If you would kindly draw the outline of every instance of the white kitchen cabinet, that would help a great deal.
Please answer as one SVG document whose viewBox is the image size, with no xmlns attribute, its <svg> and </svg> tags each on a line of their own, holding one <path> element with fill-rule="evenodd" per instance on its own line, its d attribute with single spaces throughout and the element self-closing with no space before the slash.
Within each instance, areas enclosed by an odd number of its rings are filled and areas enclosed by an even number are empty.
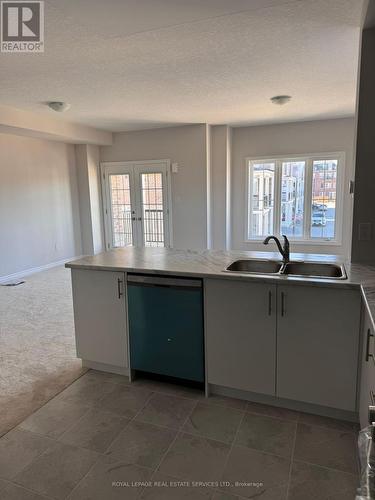
<svg viewBox="0 0 375 500">
<path fill-rule="evenodd" d="M 351 411 L 356 411 L 356 401 L 360 315 L 360 291 L 331 287 L 301 286 L 289 286 L 278 286 L 277 352 L 277 396 L 283 398 Z"/>
<path fill-rule="evenodd" d="M 271 395 L 275 395 L 276 328 L 276 286 L 259 283 L 242 282 L 235 280 L 226 280 L 206 279 L 205 284 L 206 356 L 208 383 L 231 388 Z"/>
<path fill-rule="evenodd" d="M 362 340 L 361 375 L 359 405 L 359 412 L 361 428 L 365 427 L 369 424 L 368 413 L 368 407 L 375 404 L 374 395 L 375 397 L 375 360 L 374 331 L 370 317 L 365 304 L 363 304 L 362 313 Z"/>
<path fill-rule="evenodd" d="M 113 367 L 123 369 L 128 367 L 128 350 L 125 287 L 125 273 L 118 272 L 72 269 L 72 282 L 75 328 L 77 355 L 89 365 L 93 363 L 99 363 L 109 369 Z"/>
</svg>

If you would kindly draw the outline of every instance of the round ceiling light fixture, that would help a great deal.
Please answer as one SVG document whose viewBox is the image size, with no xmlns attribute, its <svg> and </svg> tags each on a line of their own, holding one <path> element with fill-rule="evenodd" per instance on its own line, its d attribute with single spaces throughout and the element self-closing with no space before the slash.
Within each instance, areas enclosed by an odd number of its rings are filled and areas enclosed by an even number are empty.
<svg viewBox="0 0 375 500">
<path fill-rule="evenodd" d="M 284 105 L 288 103 L 293 98 L 289 95 L 277 95 L 270 98 L 271 102 L 276 105 Z"/>
<path fill-rule="evenodd" d="M 68 110 L 71 106 L 69 103 L 58 101 L 52 101 L 47 103 L 47 105 L 53 110 L 57 112 L 64 112 Z"/>
</svg>

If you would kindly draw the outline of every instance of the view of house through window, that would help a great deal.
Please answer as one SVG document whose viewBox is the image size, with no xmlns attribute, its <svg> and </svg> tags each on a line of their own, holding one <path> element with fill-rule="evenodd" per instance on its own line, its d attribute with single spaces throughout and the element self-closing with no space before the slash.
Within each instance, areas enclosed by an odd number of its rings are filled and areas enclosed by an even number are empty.
<svg viewBox="0 0 375 500">
<path fill-rule="evenodd" d="M 292 239 L 309 240 L 334 240 L 337 236 L 336 232 L 337 218 L 336 210 L 337 190 L 337 177 L 339 162 L 339 157 L 326 157 L 320 158 L 311 157 L 292 159 L 285 158 L 261 161 L 255 160 L 248 162 L 249 175 L 248 192 L 248 239 L 260 239 L 271 234 L 284 234 Z"/>
<path fill-rule="evenodd" d="M 289 162 L 282 162 L 281 193 L 281 233 L 291 237 L 303 237 L 304 205 L 305 171 L 306 161 L 291 161 Z"/>
<path fill-rule="evenodd" d="M 336 158 L 329 160 L 319 160 L 313 162 L 312 191 L 312 210 L 311 233 L 311 238 L 334 238 L 335 234 L 336 204 L 336 192 L 337 168 L 338 162 Z"/>
<path fill-rule="evenodd" d="M 274 192 L 275 170 L 275 163 L 257 163 L 253 165 L 252 188 L 252 219 L 251 221 L 253 234 L 259 236 L 272 233 L 273 229 L 274 209 Z"/>
</svg>

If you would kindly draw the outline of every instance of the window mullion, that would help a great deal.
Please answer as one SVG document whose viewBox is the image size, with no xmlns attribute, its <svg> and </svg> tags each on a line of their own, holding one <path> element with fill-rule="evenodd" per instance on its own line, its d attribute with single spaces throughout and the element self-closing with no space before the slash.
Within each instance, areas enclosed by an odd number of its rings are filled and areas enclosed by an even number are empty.
<svg viewBox="0 0 375 500">
<path fill-rule="evenodd" d="M 246 240 L 250 237 L 254 237 L 253 230 L 252 218 L 253 208 L 253 162 L 247 162 L 246 169 L 247 167 L 247 173 L 246 180 L 247 184 L 246 188 L 247 198 L 246 202 L 247 206 L 246 233 Z"/>
<path fill-rule="evenodd" d="M 275 176 L 276 180 L 275 187 L 275 191 L 274 198 L 275 196 L 274 211 L 274 235 L 280 235 L 280 231 L 281 203 L 281 188 L 282 166 L 282 161 L 276 159 L 275 164 Z"/>
<path fill-rule="evenodd" d="M 311 158 L 306 158 L 306 174 L 305 179 L 304 202 L 304 239 L 307 240 L 311 239 L 311 220 L 312 198 L 312 168 L 313 162 Z"/>
</svg>

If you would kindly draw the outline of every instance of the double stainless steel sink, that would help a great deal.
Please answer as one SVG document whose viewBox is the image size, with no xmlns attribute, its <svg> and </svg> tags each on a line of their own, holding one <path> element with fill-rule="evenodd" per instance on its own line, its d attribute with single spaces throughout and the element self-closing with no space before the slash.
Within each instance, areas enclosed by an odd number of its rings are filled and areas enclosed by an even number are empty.
<svg viewBox="0 0 375 500">
<path fill-rule="evenodd" d="M 234 262 L 225 269 L 228 272 L 258 274 L 283 275 L 288 275 L 296 277 L 303 277 L 340 280 L 347 279 L 345 268 L 343 264 L 315 262 L 297 261 L 291 261 L 285 264 L 279 261 L 256 259 L 242 259 Z"/>
</svg>

